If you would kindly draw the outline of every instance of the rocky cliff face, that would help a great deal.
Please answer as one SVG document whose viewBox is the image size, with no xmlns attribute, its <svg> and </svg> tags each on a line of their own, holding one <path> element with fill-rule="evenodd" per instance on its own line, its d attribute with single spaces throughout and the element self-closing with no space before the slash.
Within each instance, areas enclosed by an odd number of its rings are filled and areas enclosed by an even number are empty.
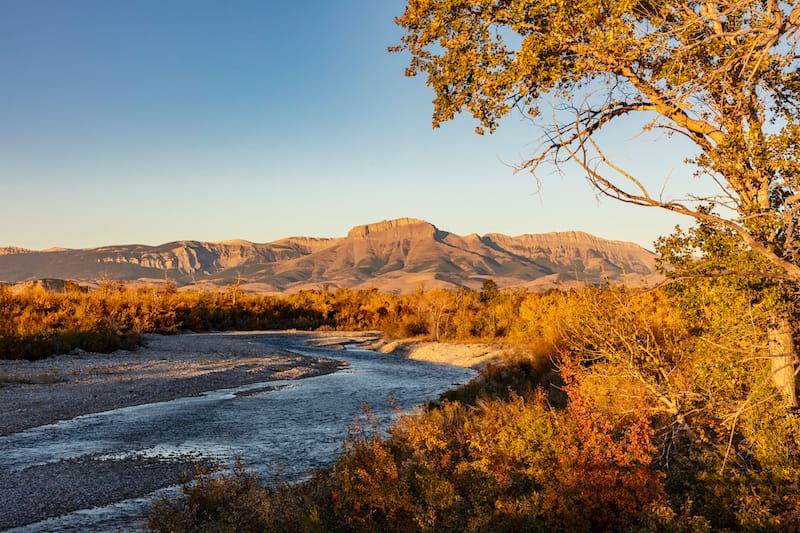
<svg viewBox="0 0 800 533">
<path fill-rule="evenodd" d="M 605 240 L 583 232 L 556 232 L 546 234 L 511 237 L 500 234 L 487 234 L 481 240 L 488 245 L 527 259 L 553 265 L 570 265 L 581 266 L 582 270 L 597 271 L 605 269 L 611 272 L 623 272 L 647 275 L 653 272 L 654 265 L 652 254 L 643 254 L 643 248 L 625 242 Z"/>
<path fill-rule="evenodd" d="M 436 232 L 436 227 L 432 224 L 423 220 L 411 218 L 399 218 L 401 219 L 389 220 L 354 227 L 347 234 L 347 239 L 362 240 L 371 239 L 369 238 L 384 240 L 390 239 L 413 238 L 423 238 L 431 236 Z"/>
<path fill-rule="evenodd" d="M 119 247 L 99 249 L 98 260 L 103 263 L 111 263 L 128 264 L 163 271 L 175 271 L 182 274 L 210 274 L 217 271 L 240 266 L 248 262 L 275 261 L 276 255 L 269 245 L 259 245 L 245 241 L 229 241 L 217 243 L 207 243 L 195 241 L 181 241 L 152 248 L 142 247 L 132 250 L 127 247 Z"/>
<path fill-rule="evenodd" d="M 461 286 L 478 287 L 487 279 L 493 279 L 501 286 L 522 286 L 538 289 L 606 281 L 638 284 L 657 280 L 653 254 L 632 243 L 605 240 L 581 232 L 567 232 L 513 237 L 501 234 L 459 236 L 439 229 L 424 220 L 405 218 L 354 227 L 345 238 L 323 239 L 308 237 L 291 237 L 270 243 L 260 244 L 237 240 L 214 243 L 183 241 L 152 247 L 139 245 L 115 246 L 83 250 L 62 250 L 35 252 L 15 248 L 0 254 L 0 281 L 16 282 L 42 278 L 57 278 L 88 282 L 107 279 L 147 282 L 167 278 L 180 285 L 202 284 L 223 285 L 239 279 L 247 289 L 277 291 L 319 287 L 324 284 L 335 287 L 374 287 L 384 290 L 414 290 L 421 282 L 426 288 Z"/>
</svg>

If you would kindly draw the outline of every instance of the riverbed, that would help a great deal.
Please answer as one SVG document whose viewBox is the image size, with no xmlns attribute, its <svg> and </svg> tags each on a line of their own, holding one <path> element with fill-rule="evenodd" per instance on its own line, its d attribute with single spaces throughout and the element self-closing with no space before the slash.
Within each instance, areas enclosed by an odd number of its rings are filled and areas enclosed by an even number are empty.
<svg viewBox="0 0 800 533">
<path fill-rule="evenodd" d="M 299 480 L 312 469 L 331 464 L 350 424 L 366 405 L 386 421 L 397 408 L 408 410 L 473 377 L 474 370 L 402 358 L 359 349 L 352 343 L 344 350 L 308 346 L 309 339 L 318 344 L 320 335 L 263 333 L 234 337 L 240 348 L 216 354 L 226 361 L 230 380 L 207 381 L 221 385 L 202 391 L 187 389 L 187 394 L 112 408 L 14 432 L 0 438 L 0 529 L 23 525 L 19 531 L 80 531 L 139 530 L 152 498 L 176 493 L 177 478 L 191 472 L 194 463 L 209 461 L 230 464 L 237 458 L 260 474 L 264 480 Z M 159 479 L 158 487 L 146 486 L 146 493 L 134 494 L 125 491 L 126 479 Z M 34 505 L 24 513 L 15 512 L 29 501 L 46 501 L 68 499 L 62 506 Z M 260 354 L 284 358 L 280 364 L 249 359 L 246 368 L 237 363 Z M 192 336 L 185 337 L 188 348 L 174 356 L 176 365 L 192 353 Z M 211 377 L 227 371 L 211 359 L 207 363 Z M 125 381 L 129 397 L 136 397 L 137 380 Z M 162 357 L 161 373 L 167 372 L 173 357 L 167 353 Z M 184 372 L 180 380 L 206 379 L 193 372 Z M 210 338 L 194 336 L 195 346 L 210 342 Z M 57 390 L 60 386 L 57 381 L 37 385 Z M 327 343 L 340 348 L 349 342 L 345 337 L 341 343 Z M 363 341 L 363 336 L 352 336 L 351 343 Z M 151 384 L 155 374 L 140 382 Z M 306 368 L 307 372 L 293 372 L 291 368 Z M 5 405 L 1 409 L 12 411 L 14 406 Z"/>
</svg>

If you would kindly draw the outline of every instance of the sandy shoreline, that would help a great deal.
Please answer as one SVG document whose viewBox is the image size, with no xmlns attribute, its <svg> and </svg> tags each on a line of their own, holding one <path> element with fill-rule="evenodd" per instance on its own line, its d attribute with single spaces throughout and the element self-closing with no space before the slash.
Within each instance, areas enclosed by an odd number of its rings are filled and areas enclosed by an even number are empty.
<svg viewBox="0 0 800 533">
<path fill-rule="evenodd" d="M 396 356 L 436 363 L 472 368 L 478 370 L 488 364 L 498 362 L 504 358 L 508 351 L 506 347 L 498 344 L 478 343 L 456 343 L 432 342 L 415 339 L 404 339 L 386 342 L 382 340 L 365 346 L 365 348 Z"/>
<path fill-rule="evenodd" d="M 370 332 L 365 334 L 360 344 L 362 348 L 389 355 L 417 360 L 463 367 L 479 370 L 487 364 L 499 362 L 508 355 L 510 348 L 498 343 L 435 342 L 416 338 L 387 340 L 378 332 Z M 339 337 L 334 333 L 314 338 L 308 341 L 308 345 L 336 349 L 344 349 L 344 345 L 353 340 L 350 336 Z"/>
</svg>

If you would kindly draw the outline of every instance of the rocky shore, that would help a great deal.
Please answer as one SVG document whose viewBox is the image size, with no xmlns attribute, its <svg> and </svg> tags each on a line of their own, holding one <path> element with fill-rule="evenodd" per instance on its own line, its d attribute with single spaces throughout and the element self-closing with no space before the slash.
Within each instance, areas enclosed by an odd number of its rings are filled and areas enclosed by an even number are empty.
<svg viewBox="0 0 800 533">
<path fill-rule="evenodd" d="M 76 353 L 35 362 L 19 361 L 0 361 L 0 437 L 82 415 L 142 404 L 200 395 L 204 392 L 272 380 L 297 379 L 336 371 L 339 361 L 304 356 L 282 349 L 281 336 L 276 334 L 274 343 L 254 342 L 254 334 L 232 333 L 228 334 L 195 334 L 171 336 L 147 336 L 144 347 L 134 352 L 117 352 L 113 354 Z M 117 458 L 83 456 L 13 471 L 0 471 L 0 529 L 13 528 L 70 512 L 146 495 L 157 489 L 183 482 L 203 459 L 195 457 L 154 458 L 137 456 Z"/>
</svg>

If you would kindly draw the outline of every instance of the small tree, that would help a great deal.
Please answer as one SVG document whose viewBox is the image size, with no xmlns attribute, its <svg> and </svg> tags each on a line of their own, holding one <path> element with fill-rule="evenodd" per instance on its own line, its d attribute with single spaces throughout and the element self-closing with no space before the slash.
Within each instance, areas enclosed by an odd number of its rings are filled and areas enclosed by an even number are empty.
<svg viewBox="0 0 800 533">
<path fill-rule="evenodd" d="M 489 302 L 498 296 L 499 290 L 497 284 L 491 279 L 487 279 L 482 283 L 480 292 L 479 297 L 481 302 Z"/>
<path fill-rule="evenodd" d="M 586 174 L 590 183 L 602 194 L 629 204 L 660 208 L 692 217 L 730 235 L 725 245 L 750 251 L 758 260 L 736 264 L 736 271 L 718 270 L 713 275 L 743 274 L 778 280 L 795 287 L 800 281 L 800 240 L 797 233 L 800 208 L 800 73 L 796 48 L 800 27 L 800 4 L 777 0 L 611 0 L 409 0 L 404 14 L 396 19 L 406 33 L 394 51 L 406 51 L 412 56 L 407 75 L 425 74 L 435 92 L 433 126 L 468 110 L 478 121 L 477 133 L 493 132 L 502 118 L 515 108 L 538 121 L 543 100 L 552 99 L 555 111 L 538 150 L 518 167 L 536 173 L 543 164 L 576 163 Z M 652 185 L 608 157 L 597 134 L 636 114 L 645 118 L 645 130 L 657 128 L 692 141 L 695 151 L 685 154 L 698 175 L 715 192 L 705 193 L 706 184 L 679 197 L 664 197 L 661 184 Z M 786 299 L 771 306 L 767 332 L 769 355 L 775 362 L 774 383 L 786 395 L 789 406 L 798 406 L 793 385 L 797 366 Z M 709 272 L 692 267 L 684 274 L 705 275 Z"/>
</svg>

